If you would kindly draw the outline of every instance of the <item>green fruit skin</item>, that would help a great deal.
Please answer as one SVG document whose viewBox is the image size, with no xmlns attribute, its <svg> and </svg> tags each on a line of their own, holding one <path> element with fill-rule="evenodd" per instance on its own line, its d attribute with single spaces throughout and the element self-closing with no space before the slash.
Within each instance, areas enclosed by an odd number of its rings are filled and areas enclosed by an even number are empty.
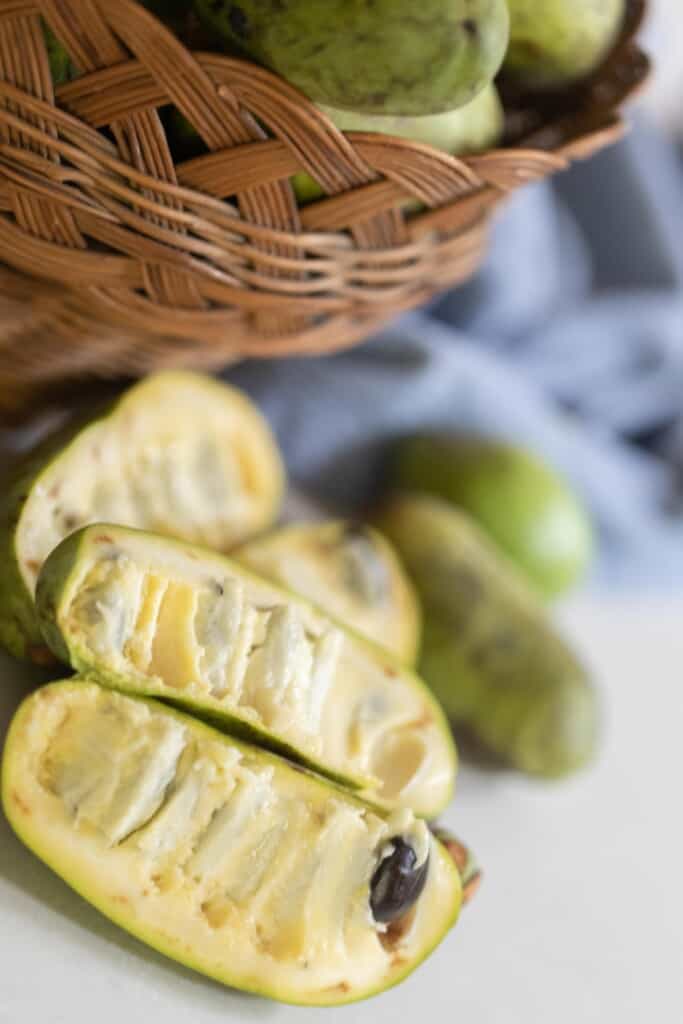
<svg viewBox="0 0 683 1024">
<path fill-rule="evenodd" d="M 566 592 L 584 576 L 593 555 L 593 533 L 587 513 L 563 479 L 554 471 L 523 449 L 481 438 L 424 436 L 408 439 L 396 448 L 391 471 L 391 482 L 399 488 L 432 494 L 464 509 L 489 535 L 504 553 L 522 569 L 540 594 L 547 598 L 554 598 Z"/>
<path fill-rule="evenodd" d="M 494 548 L 483 533 L 465 515 L 439 499 L 417 494 L 394 497 L 377 518 L 378 525 L 396 546 L 412 576 L 423 605 L 424 623 L 420 672 L 442 704 L 454 726 L 465 731 L 495 759 L 528 774 L 548 779 L 565 777 L 589 764 L 597 748 L 599 713 L 597 696 L 588 676 L 562 638 L 554 630 L 523 577 Z"/>
<path fill-rule="evenodd" d="M 456 835 L 436 823 L 430 826 L 433 835 L 442 843 L 452 856 L 460 877 L 463 888 L 463 904 L 467 903 L 478 889 L 481 882 L 482 872 L 479 864 L 471 849 L 464 844 Z"/>
<path fill-rule="evenodd" d="M 552 89 L 570 84 L 590 74 L 603 60 L 615 42 L 625 17 L 626 0 L 508 0 L 510 15 L 510 43 L 504 66 L 506 75 L 525 88 L 535 90 Z"/>
<path fill-rule="evenodd" d="M 504 111 L 495 85 L 488 85 L 466 106 L 444 113 L 419 117 L 354 113 L 320 105 L 321 111 L 328 116 L 338 129 L 344 132 L 373 132 L 408 139 L 454 155 L 462 155 L 480 152 L 495 147 L 501 139 L 504 125 Z M 303 203 L 320 198 L 326 193 L 306 172 L 295 175 L 292 181 L 298 201 Z"/>
<path fill-rule="evenodd" d="M 366 113 L 412 115 L 418 116 L 448 111 L 465 104 L 493 80 L 502 63 L 509 37 L 509 16 L 505 0 L 372 0 L 329 0 L 317 3 L 305 0 L 196 0 L 196 12 L 218 39 L 240 45 L 247 54 L 283 76 L 315 102 Z"/>
<path fill-rule="evenodd" d="M 291 183 L 298 205 L 304 205 L 307 203 L 313 202 L 325 197 L 326 193 L 322 186 L 311 176 L 306 172 L 300 172 L 292 176 Z"/>
<path fill-rule="evenodd" d="M 77 71 L 75 66 L 72 62 L 67 51 L 59 41 L 50 27 L 43 21 L 42 25 L 44 40 L 47 52 L 51 77 L 54 86 L 59 86 L 77 77 Z"/>
</svg>

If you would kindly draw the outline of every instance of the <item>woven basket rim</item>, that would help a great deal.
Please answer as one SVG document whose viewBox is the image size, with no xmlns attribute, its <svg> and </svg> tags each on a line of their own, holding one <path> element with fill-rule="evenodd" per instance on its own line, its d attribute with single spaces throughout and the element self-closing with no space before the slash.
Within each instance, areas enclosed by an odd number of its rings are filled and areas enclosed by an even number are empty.
<svg viewBox="0 0 683 1024">
<path fill-rule="evenodd" d="M 626 130 L 619 109 L 647 78 L 649 61 L 634 39 L 646 8 L 645 0 L 630 0 L 623 34 L 598 74 L 546 103 L 518 98 L 510 109 L 510 131 L 518 143 L 461 158 L 403 138 L 364 132 L 342 133 L 296 89 L 264 68 L 234 57 L 186 47 L 134 0 L 6 0 L 0 15 L 0 291 L 13 310 L 0 330 L 0 385 L 34 381 L 37 389 L 74 374 L 139 374 L 161 366 L 188 365 L 214 369 L 235 358 L 316 354 L 354 345 L 392 317 L 471 275 L 483 259 L 492 212 L 516 188 L 554 173 L 616 141 Z M 80 55 L 82 76 L 52 91 L 37 13 Z M 158 111 L 170 102 L 188 116 L 209 150 L 194 159 L 173 160 Z M 298 208 L 289 179 L 302 169 L 321 183 L 327 197 Z M 8 64 L 2 38 L 17 41 L 19 58 Z M 40 344 L 38 332 L 50 329 L 56 341 Z M 16 302 L 30 305 L 24 317 Z"/>
</svg>

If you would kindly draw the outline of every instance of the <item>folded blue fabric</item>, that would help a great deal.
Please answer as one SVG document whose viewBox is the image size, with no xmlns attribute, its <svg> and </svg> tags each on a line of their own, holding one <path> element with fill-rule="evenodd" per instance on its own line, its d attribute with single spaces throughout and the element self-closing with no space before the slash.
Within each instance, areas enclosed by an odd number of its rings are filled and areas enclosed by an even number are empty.
<svg viewBox="0 0 683 1024">
<path fill-rule="evenodd" d="M 592 512 L 602 541 L 593 584 L 628 587 L 680 586 L 683 582 L 683 170 L 677 151 L 643 123 L 624 143 L 555 181 L 521 191 L 509 202 L 497 221 L 488 263 L 471 283 L 398 320 L 394 326 L 355 350 L 334 357 L 243 364 L 226 375 L 255 396 L 275 426 L 295 480 L 306 491 L 344 512 L 358 511 L 373 495 L 387 445 L 401 434 L 432 428 L 471 430 L 524 443 L 557 466 L 572 481 Z"/>
</svg>

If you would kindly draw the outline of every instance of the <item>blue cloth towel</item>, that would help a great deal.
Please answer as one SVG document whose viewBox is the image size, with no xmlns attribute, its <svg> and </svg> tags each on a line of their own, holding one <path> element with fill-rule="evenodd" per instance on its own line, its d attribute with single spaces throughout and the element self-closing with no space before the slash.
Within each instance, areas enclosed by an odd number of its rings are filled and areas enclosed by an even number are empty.
<svg viewBox="0 0 683 1024">
<path fill-rule="evenodd" d="M 622 144 L 555 180 L 517 193 L 498 218 L 487 264 L 471 283 L 398 320 L 390 329 L 355 350 L 332 357 L 241 364 L 226 375 L 260 402 L 276 429 L 295 482 L 313 496 L 348 514 L 360 509 L 373 493 L 386 446 L 400 434 L 431 428 L 474 431 L 526 444 L 563 471 L 586 501 L 598 529 L 600 550 L 593 583 L 601 587 L 680 587 L 683 583 L 683 171 L 678 152 L 645 124 L 640 124 Z"/>
</svg>

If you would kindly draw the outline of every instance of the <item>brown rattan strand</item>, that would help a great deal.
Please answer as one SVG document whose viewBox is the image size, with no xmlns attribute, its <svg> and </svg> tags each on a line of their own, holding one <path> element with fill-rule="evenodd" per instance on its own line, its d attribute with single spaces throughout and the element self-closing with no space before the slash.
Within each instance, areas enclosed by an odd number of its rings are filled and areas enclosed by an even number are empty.
<svg viewBox="0 0 683 1024">
<path fill-rule="evenodd" d="M 484 257 L 488 223 L 497 205 L 517 187 L 555 172 L 613 142 L 624 131 L 619 108 L 647 76 L 647 60 L 633 41 L 646 3 L 632 0 L 622 38 L 596 77 L 572 91 L 539 100 L 505 94 L 510 139 L 505 148 L 461 159 L 406 140 L 364 133 L 343 134 L 294 88 L 252 63 L 188 49 L 134 0 L 0 0 L 0 327 L 0 417 L 56 394 L 56 383 L 80 377 L 133 376 L 167 366 L 219 367 L 238 358 L 329 352 L 357 343 L 398 313 L 471 276 Z M 172 105 L 193 125 L 207 154 L 176 164 L 169 149 L 161 111 Z M 66 46 L 80 77 L 53 92 L 40 17 Z M 297 209 L 290 178 L 305 170 L 321 184 L 326 197 Z"/>
</svg>

